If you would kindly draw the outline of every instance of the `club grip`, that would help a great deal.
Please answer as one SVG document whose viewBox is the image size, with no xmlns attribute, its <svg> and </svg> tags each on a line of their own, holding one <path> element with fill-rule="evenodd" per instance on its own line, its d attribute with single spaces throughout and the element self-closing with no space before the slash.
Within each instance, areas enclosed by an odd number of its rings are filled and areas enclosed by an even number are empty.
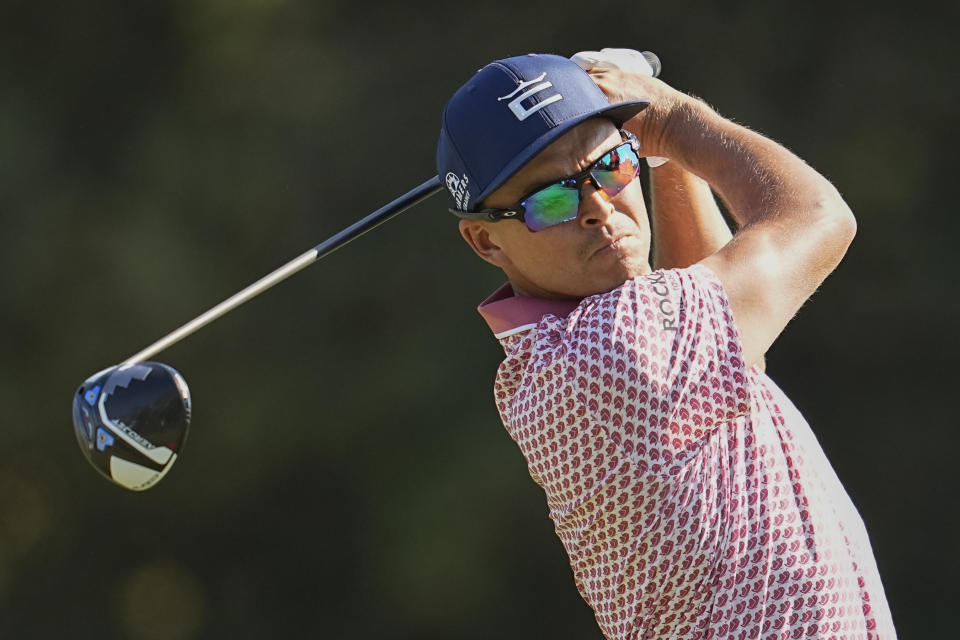
<svg viewBox="0 0 960 640">
<path fill-rule="evenodd" d="M 657 55 L 650 51 L 642 51 L 641 54 L 647 61 L 651 68 L 653 77 L 659 77 L 662 69 L 661 61 Z"/>
</svg>

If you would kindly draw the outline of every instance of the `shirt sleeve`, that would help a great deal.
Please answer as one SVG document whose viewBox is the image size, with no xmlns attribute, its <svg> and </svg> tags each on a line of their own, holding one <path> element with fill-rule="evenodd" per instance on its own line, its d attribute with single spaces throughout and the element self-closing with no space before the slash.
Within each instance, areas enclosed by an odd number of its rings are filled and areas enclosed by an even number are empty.
<svg viewBox="0 0 960 640">
<path fill-rule="evenodd" d="M 659 271 L 633 280 L 608 293 L 588 298 L 571 317 L 568 332 L 567 372 L 575 390 L 577 401 L 584 404 L 596 424 L 609 431 L 608 435 L 640 468 L 653 473 L 672 473 L 717 427 L 749 412 L 748 380 L 740 340 L 726 294 L 718 278 L 706 267 L 696 265 L 686 269 Z"/>
</svg>

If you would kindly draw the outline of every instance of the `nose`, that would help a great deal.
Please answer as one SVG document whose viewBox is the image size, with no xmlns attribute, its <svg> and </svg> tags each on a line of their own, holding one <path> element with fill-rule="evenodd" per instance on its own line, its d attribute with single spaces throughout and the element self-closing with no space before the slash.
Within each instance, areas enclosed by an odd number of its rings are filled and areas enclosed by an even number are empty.
<svg viewBox="0 0 960 640">
<path fill-rule="evenodd" d="M 580 208 L 578 219 L 581 226 L 588 227 L 603 225 L 614 212 L 615 208 L 608 195 L 588 181 L 583 185 L 581 193 Z"/>
</svg>

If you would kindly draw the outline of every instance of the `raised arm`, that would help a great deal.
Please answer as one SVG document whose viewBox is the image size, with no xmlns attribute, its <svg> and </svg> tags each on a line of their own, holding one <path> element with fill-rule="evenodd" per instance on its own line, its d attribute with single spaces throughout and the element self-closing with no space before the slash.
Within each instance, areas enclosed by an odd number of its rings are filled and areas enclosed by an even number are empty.
<svg viewBox="0 0 960 640">
<path fill-rule="evenodd" d="M 722 216 L 708 184 L 675 162 L 669 162 L 650 170 L 651 212 L 653 251 L 652 263 L 655 268 L 683 268 L 698 262 L 722 248 L 733 237 Z"/>
<path fill-rule="evenodd" d="M 746 363 L 756 364 L 803 303 L 840 262 L 856 231 L 856 224 L 852 213 L 833 185 L 794 154 L 769 139 L 724 119 L 702 102 L 674 90 L 659 80 L 614 69 L 590 71 L 598 85 L 615 101 L 646 96 L 652 105 L 626 125 L 637 135 L 647 154 L 667 157 L 708 182 L 724 200 L 740 228 L 729 243 L 700 263 L 713 270 L 724 284 L 742 340 Z"/>
</svg>

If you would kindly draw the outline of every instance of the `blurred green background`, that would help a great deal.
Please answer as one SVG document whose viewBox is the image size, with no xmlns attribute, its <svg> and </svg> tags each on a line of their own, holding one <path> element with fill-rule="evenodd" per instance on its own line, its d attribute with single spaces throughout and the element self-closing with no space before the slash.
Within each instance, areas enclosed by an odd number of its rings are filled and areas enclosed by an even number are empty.
<svg viewBox="0 0 960 640">
<path fill-rule="evenodd" d="M 491 59 L 534 51 L 563 53 L 614 45 L 654 50 L 664 61 L 663 79 L 710 102 L 722 113 L 786 144 L 836 183 L 858 216 L 859 234 L 847 258 L 770 352 L 767 369 L 805 413 L 867 523 L 900 638 L 953 637 L 957 588 L 957 328 L 956 209 L 958 4 L 732 2 L 377 3 L 267 0 L 34 2 L 3 0 L 0 6 L 0 301 L 2 438 L 0 449 L 0 638 L 600 638 L 588 608 L 579 598 L 541 493 L 497 418 L 490 385 L 502 352 L 474 309 L 502 277 L 472 256 L 436 197 L 158 356 L 184 373 L 195 396 L 194 424 L 184 455 L 164 482 L 144 494 L 127 493 L 98 477 L 77 449 L 70 421 L 70 394 L 87 375 L 123 359 L 235 291 L 431 176 L 440 112 L 451 92 Z"/>
</svg>

